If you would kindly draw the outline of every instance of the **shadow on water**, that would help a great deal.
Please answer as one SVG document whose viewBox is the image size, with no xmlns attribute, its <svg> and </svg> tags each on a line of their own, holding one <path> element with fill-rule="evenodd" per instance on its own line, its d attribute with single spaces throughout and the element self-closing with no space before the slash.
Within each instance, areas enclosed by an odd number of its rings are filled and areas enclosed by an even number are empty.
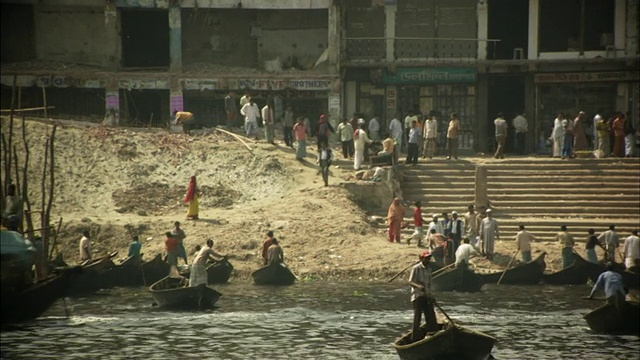
<svg viewBox="0 0 640 360">
<path fill-rule="evenodd" d="M 218 303 L 218 308 L 204 312 L 175 312 L 152 306 L 153 300 L 145 288 L 112 290 L 106 294 L 66 300 L 71 316 L 67 320 L 62 302 L 58 302 L 41 318 L 31 323 L 4 330 L 0 341 L 2 357 L 10 359 L 58 358 L 73 359 L 100 358 L 133 358 L 162 359 L 182 357 L 209 359 L 396 359 L 397 355 L 390 345 L 399 335 L 409 329 L 412 316 L 408 287 L 399 284 L 375 283 L 341 283 L 307 282 L 288 287 L 260 287 L 244 283 L 232 283 L 214 287 L 224 295 Z M 436 294 L 439 303 L 455 321 L 494 336 L 498 339 L 493 355 L 499 359 L 638 359 L 640 340 L 634 336 L 607 336 L 592 334 L 581 316 L 599 304 L 580 299 L 589 291 L 589 287 L 505 286 L 489 285 L 479 294 L 448 293 Z"/>
</svg>

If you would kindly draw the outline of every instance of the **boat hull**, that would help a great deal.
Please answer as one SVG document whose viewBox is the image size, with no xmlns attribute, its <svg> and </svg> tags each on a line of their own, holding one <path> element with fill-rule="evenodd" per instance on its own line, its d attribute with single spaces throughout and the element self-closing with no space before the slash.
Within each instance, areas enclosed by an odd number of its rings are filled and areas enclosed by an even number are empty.
<svg viewBox="0 0 640 360">
<path fill-rule="evenodd" d="M 585 285 L 588 279 L 587 274 L 578 267 L 574 264 L 566 268 L 554 273 L 547 274 L 543 274 L 542 280 L 545 284 L 556 285 Z"/>
<path fill-rule="evenodd" d="M 233 266 L 231 264 L 228 260 L 225 259 L 214 263 L 207 266 L 207 276 L 208 284 L 219 284 L 228 282 L 233 270 Z M 190 278 L 190 270 L 185 270 L 185 271 L 179 273 L 184 277 Z"/>
<path fill-rule="evenodd" d="M 447 269 L 433 277 L 431 284 L 432 290 L 437 292 L 440 291 L 479 292 L 484 284 L 482 279 L 472 271 L 466 267 L 452 267 L 454 268 Z"/>
<path fill-rule="evenodd" d="M 453 326 L 447 323 L 441 324 L 442 329 L 435 334 L 415 342 L 411 342 L 412 332 L 408 332 L 392 344 L 401 359 L 406 360 L 485 360 L 489 358 L 496 339 L 488 335 L 459 325 Z"/>
<path fill-rule="evenodd" d="M 575 261 L 574 265 L 587 275 L 590 280 L 595 283 L 600 274 L 607 270 L 606 269 L 605 265 L 600 263 L 596 264 L 588 261 L 577 254 L 574 254 Z M 625 271 L 624 264 L 615 264 L 614 272 L 615 271 L 622 275 L 624 285 L 631 289 L 640 289 L 640 273 Z"/>
<path fill-rule="evenodd" d="M 502 279 L 501 284 L 524 285 L 532 285 L 540 283 L 542 279 L 544 271 L 546 267 L 545 259 L 546 253 L 544 252 L 535 259 L 528 263 L 516 266 L 506 271 Z M 486 274 L 478 273 L 476 274 L 486 283 L 497 283 L 500 279 L 503 272 L 498 272 Z"/>
<path fill-rule="evenodd" d="M 196 287 L 186 287 L 187 279 L 183 277 L 175 278 L 167 276 L 150 286 L 150 290 L 153 297 L 158 306 L 167 308 L 189 310 L 207 309 L 212 308 L 219 299 L 221 295 L 219 292 L 202 284 Z"/>
<path fill-rule="evenodd" d="M 255 284 L 260 285 L 290 285 L 294 283 L 296 279 L 295 275 L 283 264 L 274 264 L 259 269 L 252 274 Z"/>
<path fill-rule="evenodd" d="M 614 334 L 640 334 L 640 303 L 634 302 L 625 302 L 624 307 L 620 312 L 613 304 L 606 304 L 599 307 L 583 316 L 591 330 L 597 333 Z"/>
</svg>

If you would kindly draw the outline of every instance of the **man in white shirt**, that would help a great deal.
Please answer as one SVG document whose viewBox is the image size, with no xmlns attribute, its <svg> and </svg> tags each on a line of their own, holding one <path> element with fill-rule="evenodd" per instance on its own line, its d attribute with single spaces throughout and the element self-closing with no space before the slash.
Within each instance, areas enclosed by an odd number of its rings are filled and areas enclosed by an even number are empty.
<svg viewBox="0 0 640 360">
<path fill-rule="evenodd" d="M 390 137 L 391 137 L 396 140 L 397 145 L 396 146 L 399 152 L 402 147 L 403 142 L 403 130 L 401 122 L 396 118 L 398 117 L 394 117 L 390 123 L 389 128 L 390 133 Z"/>
<path fill-rule="evenodd" d="M 514 146 L 517 153 L 521 154 L 521 155 L 525 153 L 526 149 L 526 134 L 528 131 L 528 124 L 527 119 L 523 116 L 524 114 L 519 114 L 512 120 L 512 124 L 515 130 L 515 142 Z"/>
<path fill-rule="evenodd" d="M 593 146 L 594 150 L 598 150 L 598 143 L 599 137 L 597 129 L 597 123 L 603 119 L 601 114 L 603 110 L 600 107 L 593 119 Z"/>
<path fill-rule="evenodd" d="M 616 250 L 619 246 L 619 237 L 615 230 L 615 225 L 610 225 L 609 230 L 602 233 L 598 238 L 601 244 L 603 244 L 606 248 L 607 261 L 615 262 L 615 254 Z"/>
<path fill-rule="evenodd" d="M 437 234 L 444 234 L 444 230 L 442 226 L 441 222 L 438 221 L 438 214 L 433 214 L 433 221 L 431 222 L 430 223 L 427 231 L 429 232 L 432 230 L 430 229 L 435 229 Z"/>
<path fill-rule="evenodd" d="M 478 256 L 479 254 L 474 247 L 469 244 L 470 240 L 466 237 L 462 239 L 463 244 L 461 244 L 455 252 L 455 266 L 458 267 L 464 263 L 464 266 L 467 266 L 469 264 L 469 260 L 471 256 Z"/>
<path fill-rule="evenodd" d="M 213 250 L 214 241 L 210 239 L 206 241 L 207 246 L 202 248 L 196 255 L 193 263 L 191 269 L 189 283 L 189 287 L 196 287 L 201 284 L 208 285 L 208 274 L 206 270 L 208 260 L 215 261 L 220 261 L 227 257 L 219 254 Z M 223 258 L 219 260 L 219 258 Z"/>
<path fill-rule="evenodd" d="M 379 133 L 380 127 L 379 121 L 375 115 L 370 121 L 368 127 L 370 139 L 373 141 L 379 141 L 380 137 Z"/>
<path fill-rule="evenodd" d="M 240 110 L 241 114 L 245 117 L 245 132 L 247 137 L 253 136 L 257 141 L 258 137 L 258 120 L 260 117 L 260 110 L 253 100 L 249 97 L 249 102 L 244 105 Z"/>
<path fill-rule="evenodd" d="M 476 222 L 477 214 L 474 210 L 474 204 L 468 206 L 468 212 L 464 215 L 465 235 L 469 238 L 474 240 L 477 235 L 477 229 Z"/>
<path fill-rule="evenodd" d="M 261 113 L 265 132 L 265 138 L 268 143 L 275 145 L 274 140 L 274 135 L 276 116 L 275 108 L 272 99 L 269 99 L 266 104 L 262 109 Z"/>
<path fill-rule="evenodd" d="M 519 225 L 520 230 L 515 237 L 517 247 L 520 251 L 522 256 L 523 262 L 528 263 L 532 261 L 531 252 L 531 243 L 537 239 L 533 235 L 526 230 L 524 225 Z"/>
<path fill-rule="evenodd" d="M 429 157 L 429 159 L 432 159 L 436 151 L 437 146 L 438 126 L 437 121 L 434 117 L 436 112 L 432 111 L 429 114 L 429 115 L 424 124 L 424 140 L 423 158 Z"/>
<path fill-rule="evenodd" d="M 83 230 L 83 236 L 80 241 L 79 247 L 80 257 L 81 262 L 87 261 L 92 259 L 91 252 L 90 234 L 89 231 L 85 230 L 84 232 Z"/>
<path fill-rule="evenodd" d="M 632 235 L 626 238 L 624 245 L 625 266 L 627 270 L 634 267 L 640 267 L 640 239 L 638 236 L 638 230 L 633 230 Z"/>
<path fill-rule="evenodd" d="M 507 128 L 508 126 L 504 118 L 502 113 L 498 113 L 497 117 L 494 121 L 495 129 L 495 137 L 497 145 L 497 149 L 494 157 L 497 159 L 504 159 L 504 148 L 506 143 L 507 135 Z"/>
<path fill-rule="evenodd" d="M 409 133 L 411 129 L 411 125 L 413 121 L 418 122 L 418 118 L 414 113 L 413 111 L 409 111 L 407 115 L 404 120 L 404 132 L 403 145 L 408 144 Z M 408 151 L 407 146 L 403 146 L 403 151 Z"/>
<path fill-rule="evenodd" d="M 354 133 L 354 145 L 355 149 L 354 160 L 354 170 L 359 171 L 363 161 L 366 144 L 371 144 L 372 142 L 368 137 L 366 133 L 363 129 L 364 125 L 364 120 L 359 118 L 358 123 L 358 129 Z"/>
</svg>

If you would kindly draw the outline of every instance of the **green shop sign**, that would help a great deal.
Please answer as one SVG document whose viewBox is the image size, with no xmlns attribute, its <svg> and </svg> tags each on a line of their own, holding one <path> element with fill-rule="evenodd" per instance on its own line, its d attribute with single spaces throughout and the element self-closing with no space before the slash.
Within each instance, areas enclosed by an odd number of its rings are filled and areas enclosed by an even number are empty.
<svg viewBox="0 0 640 360">
<path fill-rule="evenodd" d="M 475 83 L 477 80 L 477 70 L 473 68 L 436 68 L 398 68 L 394 74 L 390 74 L 386 70 L 383 75 L 383 82 L 386 84 L 439 84 L 462 83 Z"/>
</svg>

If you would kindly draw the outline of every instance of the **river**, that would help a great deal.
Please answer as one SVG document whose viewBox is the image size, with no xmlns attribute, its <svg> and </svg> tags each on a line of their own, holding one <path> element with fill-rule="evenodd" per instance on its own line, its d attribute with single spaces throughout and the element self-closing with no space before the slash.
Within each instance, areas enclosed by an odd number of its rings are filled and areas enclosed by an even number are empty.
<svg viewBox="0 0 640 360">
<path fill-rule="evenodd" d="M 206 312 L 171 312 L 152 306 L 153 299 L 145 288 L 113 289 L 87 297 L 65 299 L 70 318 L 65 317 L 64 301 L 59 301 L 36 321 L 3 331 L 0 338 L 1 358 L 6 359 L 163 359 L 186 358 L 211 359 L 398 359 L 397 354 L 390 345 L 396 337 L 410 328 L 412 315 L 408 287 L 400 283 L 354 283 L 304 282 L 288 287 L 261 287 L 247 283 L 231 283 L 214 287 L 223 294 L 216 309 Z M 569 287 L 485 285 L 482 292 L 473 294 L 455 293 L 436 293 L 437 301 L 455 321 L 498 338 L 493 354 L 498 359 L 640 359 L 640 338 L 636 336 L 613 336 L 592 334 L 581 316 L 601 302 L 580 299 L 590 291 L 588 286 Z"/>
</svg>

